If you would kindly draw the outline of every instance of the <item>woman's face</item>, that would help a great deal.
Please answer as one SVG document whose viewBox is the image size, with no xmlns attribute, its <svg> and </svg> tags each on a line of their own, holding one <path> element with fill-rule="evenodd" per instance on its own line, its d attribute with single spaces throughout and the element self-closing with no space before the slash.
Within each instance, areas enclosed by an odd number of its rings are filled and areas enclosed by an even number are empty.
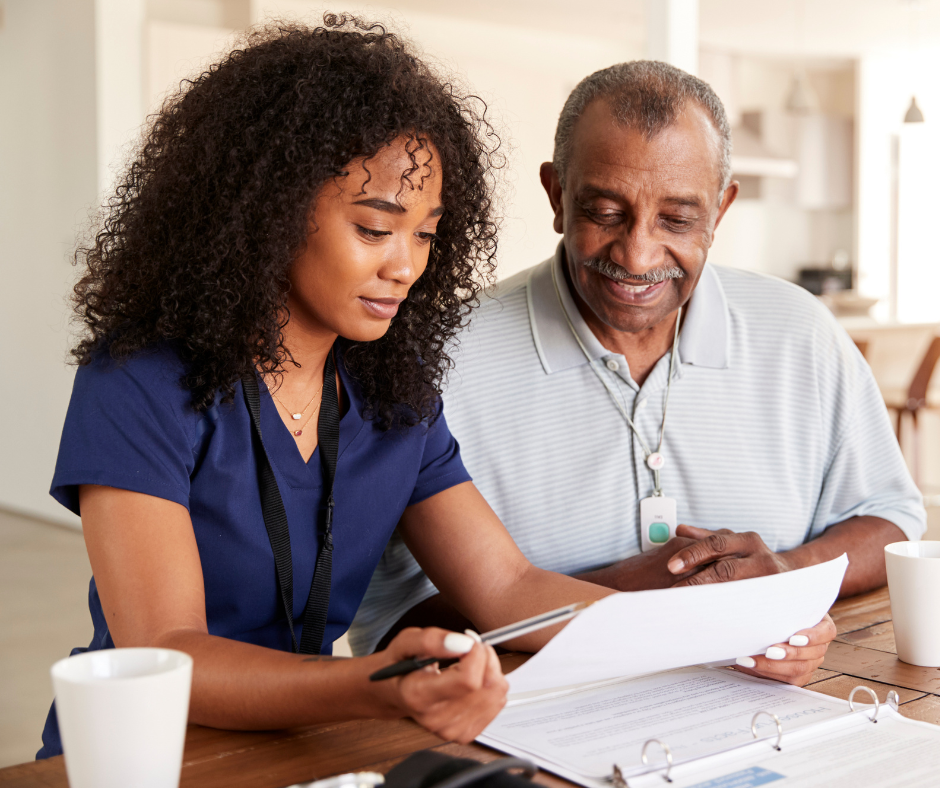
<svg viewBox="0 0 940 788">
<path fill-rule="evenodd" d="M 442 179 L 439 154 L 430 142 L 416 152 L 417 170 L 404 182 L 401 175 L 413 167 L 408 151 L 417 149 L 417 143 L 402 136 L 369 160 L 355 160 L 346 167 L 347 175 L 328 182 L 317 196 L 305 250 L 296 258 L 289 275 L 291 289 L 288 298 L 291 327 L 313 333 L 329 332 L 356 341 L 371 341 L 383 336 L 410 288 L 427 267 L 431 242 L 443 209 L 441 199 Z"/>
</svg>

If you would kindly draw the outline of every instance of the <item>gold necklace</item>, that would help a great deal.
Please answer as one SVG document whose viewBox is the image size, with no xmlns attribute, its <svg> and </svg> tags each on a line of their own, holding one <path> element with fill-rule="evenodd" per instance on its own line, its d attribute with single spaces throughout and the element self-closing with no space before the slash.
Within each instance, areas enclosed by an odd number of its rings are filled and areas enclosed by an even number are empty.
<svg viewBox="0 0 940 788">
<path fill-rule="evenodd" d="M 293 431 L 293 435 L 296 437 L 301 437 L 303 430 L 315 414 L 319 411 L 320 407 L 320 403 L 318 403 L 316 407 L 310 415 L 303 423 L 300 428 Z"/>
<path fill-rule="evenodd" d="M 284 402 L 278 397 L 274 390 L 271 390 L 271 393 L 274 398 L 291 417 L 294 420 L 300 420 L 307 409 L 313 401 L 320 393 L 323 387 L 323 383 L 300 412 L 294 412 L 286 406 Z"/>
</svg>

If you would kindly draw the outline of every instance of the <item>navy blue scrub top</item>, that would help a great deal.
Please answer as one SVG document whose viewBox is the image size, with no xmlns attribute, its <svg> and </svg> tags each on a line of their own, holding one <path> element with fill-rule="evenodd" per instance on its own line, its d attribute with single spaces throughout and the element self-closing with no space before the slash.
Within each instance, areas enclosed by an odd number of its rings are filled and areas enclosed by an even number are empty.
<svg viewBox="0 0 940 788">
<path fill-rule="evenodd" d="M 291 641 L 279 594 L 273 554 L 263 520 L 250 416 L 238 383 L 233 404 L 215 403 L 207 412 L 194 412 L 189 393 L 179 385 L 185 366 L 172 349 L 165 348 L 140 354 L 118 365 L 105 354 L 77 370 L 51 489 L 52 497 L 79 515 L 78 485 L 95 484 L 136 491 L 179 503 L 189 510 L 202 566 L 209 634 L 290 652 Z M 342 417 L 335 487 L 334 550 L 330 601 L 322 653 L 332 653 L 332 643 L 347 631 L 385 547 L 405 508 L 470 479 L 442 415 L 431 423 L 383 432 L 362 415 L 362 393 L 338 356 L 337 367 L 349 408 Z M 261 418 L 263 435 L 288 517 L 293 564 L 293 612 L 298 643 L 317 556 L 321 505 L 325 505 L 319 448 L 306 464 L 262 383 Z M 88 649 L 75 649 L 72 653 L 113 647 L 93 577 L 88 596 L 95 635 Z M 53 704 L 38 759 L 62 753 Z"/>
</svg>

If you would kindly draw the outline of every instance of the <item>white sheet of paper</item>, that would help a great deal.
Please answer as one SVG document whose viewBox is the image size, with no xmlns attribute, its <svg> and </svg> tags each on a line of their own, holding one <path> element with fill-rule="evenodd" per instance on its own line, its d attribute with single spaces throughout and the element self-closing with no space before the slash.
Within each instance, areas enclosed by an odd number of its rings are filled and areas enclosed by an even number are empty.
<svg viewBox="0 0 940 788">
<path fill-rule="evenodd" d="M 771 645 L 786 641 L 796 632 L 816 625 L 835 601 L 848 563 L 846 554 L 827 562 L 790 572 L 726 583 L 615 594 L 596 602 L 566 625 L 550 642 L 524 664 L 507 676 L 512 694 L 546 690 L 556 687 L 653 673 L 691 665 L 763 653 Z"/>
<path fill-rule="evenodd" d="M 609 776 L 616 762 L 627 777 L 644 770 L 640 757 L 643 744 L 653 737 L 669 744 L 675 764 L 753 741 L 749 723 L 758 710 L 777 714 L 785 731 L 847 714 L 847 702 L 802 689 L 725 670 L 694 667 L 636 678 L 505 708 L 479 739 L 482 743 L 535 759 L 554 772 L 583 783 L 586 776 L 592 785 Z M 757 721 L 759 736 L 777 736 L 773 721 L 764 716 Z M 650 753 L 653 763 L 663 755 L 655 746 Z"/>
<path fill-rule="evenodd" d="M 786 737 L 779 753 L 772 749 L 742 748 L 710 759 L 707 765 L 701 762 L 673 768 L 671 788 L 752 788 L 766 785 L 770 788 L 832 788 L 837 785 L 855 788 L 936 788 L 940 772 L 940 727 L 904 718 L 890 709 L 882 707 L 875 725 L 863 715 L 853 715 L 851 720 L 842 719 Z M 630 779 L 630 788 L 661 788 L 666 785 L 660 772 Z"/>
</svg>

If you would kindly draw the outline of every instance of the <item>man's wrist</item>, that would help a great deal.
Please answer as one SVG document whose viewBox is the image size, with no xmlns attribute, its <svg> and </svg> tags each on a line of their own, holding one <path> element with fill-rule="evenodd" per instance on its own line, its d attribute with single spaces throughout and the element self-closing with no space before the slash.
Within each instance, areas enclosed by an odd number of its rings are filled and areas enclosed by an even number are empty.
<svg viewBox="0 0 940 788">
<path fill-rule="evenodd" d="M 807 567 L 815 563 L 808 551 L 803 549 L 806 545 L 802 545 L 792 550 L 779 552 L 774 554 L 776 560 L 780 568 L 780 572 L 790 571 Z"/>
</svg>

